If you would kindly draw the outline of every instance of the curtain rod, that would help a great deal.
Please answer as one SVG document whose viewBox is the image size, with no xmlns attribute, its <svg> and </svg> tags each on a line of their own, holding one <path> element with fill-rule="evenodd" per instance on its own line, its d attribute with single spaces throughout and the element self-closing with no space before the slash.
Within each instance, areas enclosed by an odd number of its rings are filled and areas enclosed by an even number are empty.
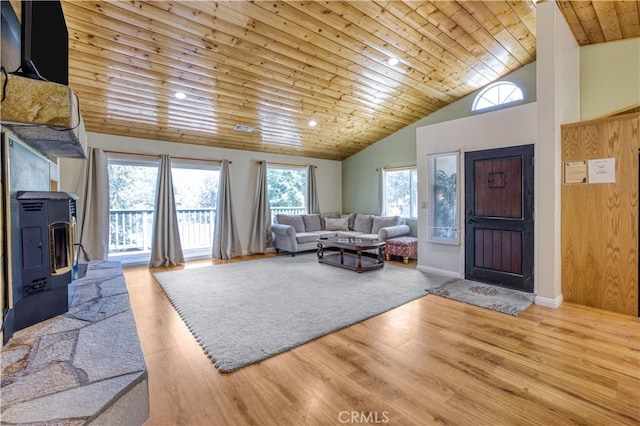
<svg viewBox="0 0 640 426">
<path fill-rule="evenodd" d="M 295 164 L 287 163 L 271 162 L 267 162 L 266 161 L 267 165 L 279 166 L 290 167 L 295 167 L 297 168 L 309 166 L 312 164 Z M 263 161 L 258 160 L 257 163 L 261 163 Z M 317 166 L 313 165 L 314 168 L 317 168 Z"/>
<path fill-rule="evenodd" d="M 395 167 L 391 166 L 378 168 L 374 169 L 377 171 L 384 170 L 395 170 L 410 169 L 418 167 L 415 165 L 408 165 L 406 166 L 399 166 Z"/>
<path fill-rule="evenodd" d="M 106 150 L 102 150 L 106 153 L 130 155 L 136 155 L 154 157 L 158 157 L 159 159 L 159 154 L 140 153 Z M 170 155 L 171 159 L 183 160 L 204 161 L 210 161 L 221 162 L 224 160 L 214 159 L 205 159 L 207 158 L 201 159 L 196 158 L 180 157 L 176 157 Z M 230 165 L 233 161 L 229 161 Z"/>
</svg>

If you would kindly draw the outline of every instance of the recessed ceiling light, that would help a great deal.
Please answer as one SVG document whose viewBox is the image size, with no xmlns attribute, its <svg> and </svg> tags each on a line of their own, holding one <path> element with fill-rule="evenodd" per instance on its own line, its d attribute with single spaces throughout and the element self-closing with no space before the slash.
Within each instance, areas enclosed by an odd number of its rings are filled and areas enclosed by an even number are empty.
<svg viewBox="0 0 640 426">
<path fill-rule="evenodd" d="M 308 124 L 310 127 L 314 127 L 318 124 L 316 120 L 312 119 L 310 120 L 309 120 Z"/>
<path fill-rule="evenodd" d="M 249 133 L 253 131 L 254 129 L 253 127 L 246 125 L 238 124 L 237 123 L 233 129 L 237 131 Z"/>
<path fill-rule="evenodd" d="M 399 59 L 396 57 L 392 57 L 387 60 L 388 65 L 393 66 L 397 65 L 399 63 Z"/>
<path fill-rule="evenodd" d="M 182 92 L 176 92 L 175 95 L 176 98 L 181 99 L 181 100 L 186 98 L 186 94 Z"/>
</svg>

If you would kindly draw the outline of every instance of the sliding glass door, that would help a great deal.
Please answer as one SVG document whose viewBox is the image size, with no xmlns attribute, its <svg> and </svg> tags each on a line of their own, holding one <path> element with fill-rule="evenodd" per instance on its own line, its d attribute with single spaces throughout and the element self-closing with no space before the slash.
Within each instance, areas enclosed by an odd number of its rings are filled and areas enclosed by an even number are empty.
<svg viewBox="0 0 640 426">
<path fill-rule="evenodd" d="M 155 202 L 156 185 L 158 170 L 158 160 L 130 157 L 125 158 L 109 156 L 108 164 L 109 180 L 109 260 L 117 260 L 130 265 L 149 264 L 152 235 L 153 211 Z"/>
<path fill-rule="evenodd" d="M 184 254 L 186 260 L 191 260 L 211 257 L 216 210 L 218 182 L 219 178 L 219 166 L 208 166 L 201 163 L 187 162 L 183 160 L 172 160 L 172 175 L 175 201 L 181 242 Z"/>
<path fill-rule="evenodd" d="M 110 233 L 109 248 L 109 259 L 119 261 L 128 266 L 149 264 L 152 236 L 152 229 L 156 192 L 158 168 L 158 159 L 144 156 L 109 154 Z M 172 177 L 181 243 L 186 260 L 211 257 L 219 174 L 219 166 L 201 161 L 172 159 Z"/>
</svg>

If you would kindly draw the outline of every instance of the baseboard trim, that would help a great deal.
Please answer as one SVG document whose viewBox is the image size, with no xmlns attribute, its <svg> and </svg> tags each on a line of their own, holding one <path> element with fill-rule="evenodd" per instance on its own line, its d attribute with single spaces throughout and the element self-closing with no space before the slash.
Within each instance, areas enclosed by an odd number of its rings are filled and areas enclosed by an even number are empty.
<svg viewBox="0 0 640 426">
<path fill-rule="evenodd" d="M 563 298 L 562 294 L 560 294 L 553 299 L 536 296 L 534 303 L 537 305 L 554 309 L 557 309 L 563 302 Z"/>
<path fill-rule="evenodd" d="M 417 269 L 422 272 L 432 273 L 449 277 L 454 278 L 464 278 L 463 274 L 447 270 L 431 267 L 419 265 L 417 265 Z"/>
<path fill-rule="evenodd" d="M 246 250 L 243 250 L 241 254 L 242 256 L 246 256 L 254 254 L 274 253 L 276 252 L 276 249 L 273 247 L 267 247 L 264 253 L 252 253 Z"/>
</svg>

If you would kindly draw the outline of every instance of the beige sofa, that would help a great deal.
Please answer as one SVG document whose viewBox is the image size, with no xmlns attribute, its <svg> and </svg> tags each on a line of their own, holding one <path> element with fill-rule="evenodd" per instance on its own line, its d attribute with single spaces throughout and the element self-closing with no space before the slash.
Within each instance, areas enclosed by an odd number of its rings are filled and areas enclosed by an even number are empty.
<svg viewBox="0 0 640 426">
<path fill-rule="evenodd" d="M 293 256 L 298 252 L 317 249 L 317 239 L 320 237 L 337 235 L 366 237 L 386 241 L 387 239 L 410 234 L 410 229 L 403 219 L 396 216 L 384 217 L 365 214 L 354 214 L 342 215 L 336 212 L 330 213 L 298 215 L 290 215 L 280 214 L 276 215 L 272 228 L 273 239 L 276 252 L 282 251 L 289 252 Z"/>
</svg>

